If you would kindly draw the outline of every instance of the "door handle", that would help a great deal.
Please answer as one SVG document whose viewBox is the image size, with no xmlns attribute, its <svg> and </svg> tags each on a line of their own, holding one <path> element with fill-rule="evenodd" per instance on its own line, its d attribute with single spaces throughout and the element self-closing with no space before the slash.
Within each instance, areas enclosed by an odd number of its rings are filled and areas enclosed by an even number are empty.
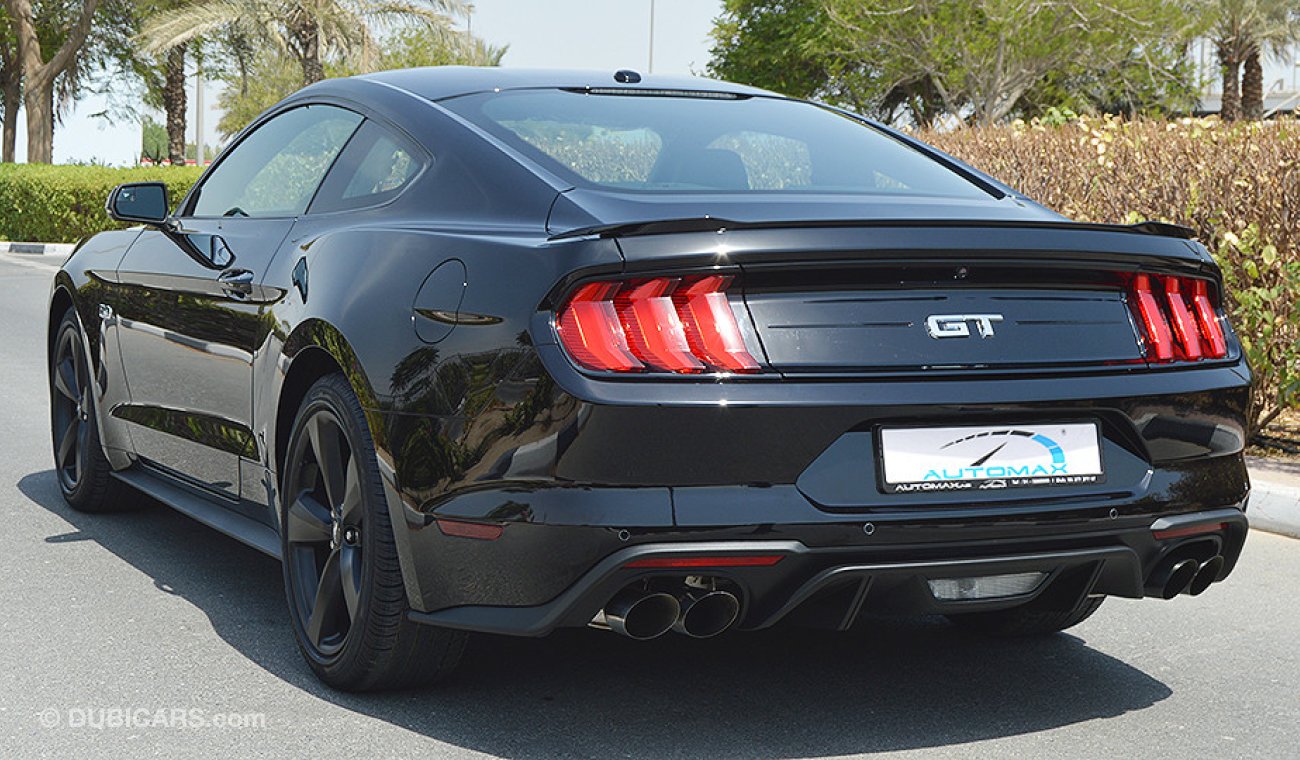
<svg viewBox="0 0 1300 760">
<path fill-rule="evenodd" d="M 244 269 L 232 269 L 222 272 L 217 279 L 222 289 L 228 292 L 243 295 L 251 293 L 255 275 L 252 271 Z"/>
</svg>

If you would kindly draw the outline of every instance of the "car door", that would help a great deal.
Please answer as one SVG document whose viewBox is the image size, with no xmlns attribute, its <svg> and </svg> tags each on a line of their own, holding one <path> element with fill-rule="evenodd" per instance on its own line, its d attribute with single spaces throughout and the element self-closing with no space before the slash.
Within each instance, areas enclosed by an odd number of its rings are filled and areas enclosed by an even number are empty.
<svg viewBox="0 0 1300 760">
<path fill-rule="evenodd" d="M 256 461 L 258 452 L 252 431 L 252 359 L 270 329 L 262 317 L 284 291 L 262 285 L 264 274 L 298 218 L 305 210 L 331 165 L 362 121 L 361 115 L 333 105 L 313 104 L 288 109 L 263 123 L 222 156 L 184 203 L 170 228 L 145 230 L 119 265 L 117 309 L 121 350 L 130 401 L 112 412 L 127 423 L 135 453 L 143 460 L 208 491 L 236 500 L 240 497 L 240 459 Z"/>
</svg>

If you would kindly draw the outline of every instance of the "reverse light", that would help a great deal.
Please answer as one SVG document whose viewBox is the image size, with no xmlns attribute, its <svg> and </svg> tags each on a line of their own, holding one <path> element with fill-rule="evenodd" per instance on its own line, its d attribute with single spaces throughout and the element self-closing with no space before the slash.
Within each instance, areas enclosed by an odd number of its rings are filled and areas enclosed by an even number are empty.
<svg viewBox="0 0 1300 760">
<path fill-rule="evenodd" d="M 733 278 L 713 275 L 700 277 L 663 277 L 625 282 L 595 282 L 579 287 L 561 309 L 556 323 L 561 344 L 577 363 L 589 369 L 621 373 L 646 371 L 697 374 L 707 372 L 755 373 L 762 368 L 748 349 L 726 294 Z"/>
<path fill-rule="evenodd" d="M 1147 361 L 1163 363 L 1178 361 L 1195 362 L 1205 359 L 1220 359 L 1227 355 L 1226 336 L 1206 279 L 1163 275 L 1136 274 L 1129 280 L 1129 293 L 1145 343 Z"/>
</svg>

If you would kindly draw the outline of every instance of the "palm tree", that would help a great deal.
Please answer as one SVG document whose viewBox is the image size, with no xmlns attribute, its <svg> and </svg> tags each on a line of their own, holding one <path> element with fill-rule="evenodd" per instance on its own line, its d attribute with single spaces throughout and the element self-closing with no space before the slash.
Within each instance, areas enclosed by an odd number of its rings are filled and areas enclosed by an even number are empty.
<svg viewBox="0 0 1300 760">
<path fill-rule="evenodd" d="M 290 55 L 301 68 L 303 85 L 311 84 L 324 78 L 324 60 L 332 56 L 359 59 L 363 68 L 370 68 L 378 55 L 374 33 L 387 27 L 417 26 L 442 37 L 449 46 L 461 43 L 453 27 L 453 18 L 466 15 L 466 7 L 462 0 L 191 0 L 180 7 L 154 15 L 144 25 L 139 37 L 148 51 L 159 52 L 173 48 L 197 37 L 219 31 L 231 31 L 249 39 L 262 40 Z"/>
<path fill-rule="evenodd" d="M 1261 56 L 1265 50 L 1279 54 L 1300 37 L 1300 0 L 1213 0 L 1205 5 L 1212 22 L 1211 33 L 1222 69 L 1223 95 L 1220 114 L 1224 120 L 1234 120 L 1240 117 L 1259 120 L 1263 115 L 1263 76 Z"/>
<path fill-rule="evenodd" d="M 1285 56 L 1290 46 L 1300 39 L 1300 3 L 1295 0 L 1261 0 L 1253 43 L 1243 63 L 1244 69 L 1242 79 L 1242 116 L 1247 119 L 1260 120 L 1264 115 L 1264 89 L 1262 55 L 1266 51 L 1278 57 Z"/>
</svg>

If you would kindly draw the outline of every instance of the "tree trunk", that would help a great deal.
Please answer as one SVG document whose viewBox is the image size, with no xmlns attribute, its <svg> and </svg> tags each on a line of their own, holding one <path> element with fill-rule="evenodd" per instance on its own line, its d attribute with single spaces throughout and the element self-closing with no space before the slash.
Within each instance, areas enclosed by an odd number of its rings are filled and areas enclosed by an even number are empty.
<svg viewBox="0 0 1300 760">
<path fill-rule="evenodd" d="M 168 157 L 173 165 L 185 165 L 186 116 L 187 102 L 186 80 L 184 71 L 186 47 L 183 43 L 171 49 L 166 53 L 165 80 L 162 95 L 163 105 L 166 116 L 166 126 L 168 138 Z"/>
<path fill-rule="evenodd" d="M 0 83 L 0 101 L 3 105 L 4 113 L 3 119 L 2 160 L 7 163 L 13 163 L 16 159 L 16 139 L 18 115 L 21 107 L 21 78 L 17 68 L 5 71 L 3 79 Z"/>
<path fill-rule="evenodd" d="M 23 97 L 26 120 L 27 144 L 27 162 L 32 164 L 41 163 L 48 164 L 53 162 L 54 97 L 53 82 L 33 83 L 28 81 Z"/>
<path fill-rule="evenodd" d="M 1233 60 L 1223 60 L 1222 65 L 1222 95 L 1220 115 L 1224 121 L 1235 121 L 1241 116 L 1241 95 L 1239 87 L 1240 62 Z"/>
<path fill-rule="evenodd" d="M 302 71 L 302 85 L 308 86 L 324 79 L 323 65 L 320 56 L 319 26 L 315 19 L 308 16 L 304 13 L 298 13 L 287 22 L 292 39 L 291 45 Z"/>
<path fill-rule="evenodd" d="M 1255 46 L 1247 56 L 1244 63 L 1241 90 L 1241 114 L 1244 119 L 1258 121 L 1263 119 L 1264 113 L 1264 78 L 1259 48 Z"/>
</svg>

